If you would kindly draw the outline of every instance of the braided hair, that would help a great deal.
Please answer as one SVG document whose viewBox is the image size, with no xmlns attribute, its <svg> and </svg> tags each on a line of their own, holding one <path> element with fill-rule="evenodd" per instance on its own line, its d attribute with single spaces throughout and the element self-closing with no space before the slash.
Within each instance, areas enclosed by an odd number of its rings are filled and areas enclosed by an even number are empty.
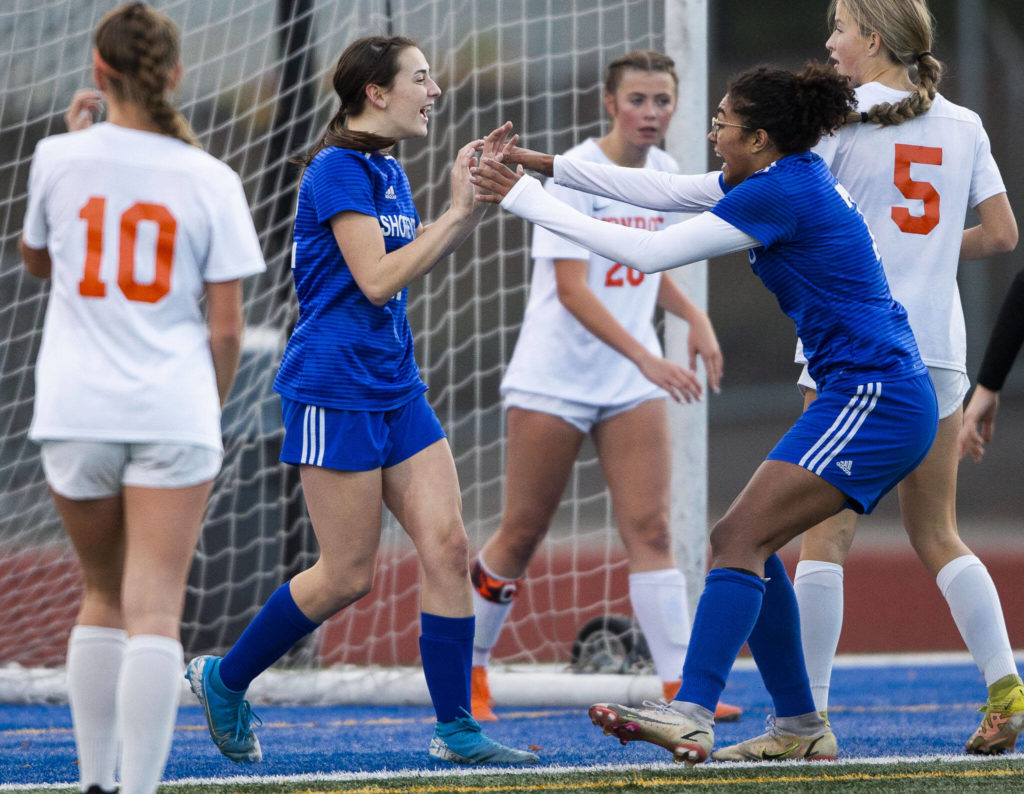
<svg viewBox="0 0 1024 794">
<path fill-rule="evenodd" d="M 140 2 L 132 2 L 108 12 L 102 19 L 95 33 L 95 47 L 109 85 L 109 91 L 117 99 L 132 102 L 141 106 L 161 132 L 195 146 L 200 146 L 195 134 L 181 112 L 171 104 L 167 96 L 175 69 L 180 58 L 179 29 L 168 16 Z"/>
<path fill-rule="evenodd" d="M 851 113 L 847 123 L 876 123 L 884 126 L 897 125 L 926 113 L 930 108 L 943 72 L 943 64 L 931 54 L 934 20 L 925 0 L 832 0 L 829 12 L 830 19 L 834 19 L 839 1 L 858 27 L 862 36 L 878 33 L 887 55 L 893 63 L 902 63 L 912 75 L 916 90 L 898 103 L 880 103 L 861 113 Z"/>
</svg>

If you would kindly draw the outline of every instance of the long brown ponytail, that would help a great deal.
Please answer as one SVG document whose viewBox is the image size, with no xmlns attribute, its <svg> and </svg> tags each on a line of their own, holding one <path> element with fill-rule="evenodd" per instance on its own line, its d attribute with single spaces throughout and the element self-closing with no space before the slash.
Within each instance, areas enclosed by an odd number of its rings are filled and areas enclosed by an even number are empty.
<svg viewBox="0 0 1024 794">
<path fill-rule="evenodd" d="M 400 69 L 399 56 L 404 49 L 417 46 L 415 41 L 401 36 L 368 36 L 352 42 L 339 57 L 332 80 L 334 89 L 340 100 L 339 107 L 314 147 L 307 153 L 296 159 L 306 165 L 324 148 L 333 146 L 367 152 L 379 151 L 393 146 L 397 140 L 369 132 L 348 130 L 347 120 L 362 113 L 366 102 L 366 86 L 373 84 L 386 88 L 391 86 Z"/>
</svg>

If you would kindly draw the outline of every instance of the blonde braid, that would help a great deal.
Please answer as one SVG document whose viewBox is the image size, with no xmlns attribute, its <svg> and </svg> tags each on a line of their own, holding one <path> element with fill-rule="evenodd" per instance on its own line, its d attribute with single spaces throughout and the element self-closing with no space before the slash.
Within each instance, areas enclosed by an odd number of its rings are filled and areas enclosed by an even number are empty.
<svg viewBox="0 0 1024 794">
<path fill-rule="evenodd" d="M 844 7 L 857 23 L 861 33 L 866 36 L 874 32 L 880 36 L 886 53 L 893 62 L 902 64 L 914 72 L 915 91 L 898 103 L 880 103 L 863 112 L 851 113 L 847 123 L 876 123 L 885 126 L 896 126 L 926 113 L 930 108 L 943 72 L 943 65 L 931 53 L 934 23 L 925 0 L 907 0 L 901 3 L 894 3 L 889 0 L 843 0 Z M 832 0 L 830 14 L 833 19 L 838 0 Z"/>
</svg>

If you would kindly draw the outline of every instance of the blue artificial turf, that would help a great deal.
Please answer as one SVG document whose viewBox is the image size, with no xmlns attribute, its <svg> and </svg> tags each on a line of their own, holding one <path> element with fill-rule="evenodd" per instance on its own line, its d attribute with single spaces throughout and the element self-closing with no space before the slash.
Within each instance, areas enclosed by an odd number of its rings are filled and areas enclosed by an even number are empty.
<svg viewBox="0 0 1024 794">
<path fill-rule="evenodd" d="M 258 730 L 265 760 L 258 765 L 237 765 L 221 756 L 209 739 L 199 706 L 182 706 L 165 778 L 284 775 L 363 771 L 445 769 L 452 765 L 429 758 L 427 751 L 434 715 L 428 707 L 277 706 L 256 708 L 265 725 Z M 853 758 L 958 754 L 982 716 L 976 712 L 986 695 L 983 679 L 972 664 L 838 668 L 834 671 L 830 716 L 842 757 Z M 668 752 L 645 742 L 621 746 L 615 738 L 603 736 L 590 722 L 585 709 L 502 709 L 499 703 L 496 711 L 506 719 L 482 726 L 487 734 L 504 743 L 521 748 L 534 746 L 544 764 L 582 766 L 615 763 L 671 763 Z M 68 708 L 62 705 L 0 705 L 0 783 L 70 783 L 78 779 Z M 771 704 L 756 672 L 739 669 L 731 675 L 724 699 L 745 708 L 745 716 L 737 723 L 721 723 L 716 730 L 716 744 L 721 746 L 762 733 Z"/>
</svg>

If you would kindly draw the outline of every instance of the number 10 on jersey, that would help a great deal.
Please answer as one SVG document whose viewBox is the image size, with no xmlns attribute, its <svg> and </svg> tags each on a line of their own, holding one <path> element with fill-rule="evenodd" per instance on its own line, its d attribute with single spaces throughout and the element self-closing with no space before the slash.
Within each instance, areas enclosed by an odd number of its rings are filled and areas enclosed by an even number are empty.
<svg viewBox="0 0 1024 794">
<path fill-rule="evenodd" d="M 137 201 L 121 215 L 119 227 L 117 285 L 128 300 L 155 304 L 170 291 L 172 269 L 177 223 L 173 215 L 165 205 Z M 104 222 L 106 210 L 106 198 L 93 196 L 89 199 L 79 212 L 79 217 L 86 222 L 86 252 L 83 276 L 78 285 L 80 294 L 86 297 L 101 298 L 106 296 L 106 285 L 100 277 L 104 239 Z M 147 284 L 139 283 L 135 276 L 135 255 L 139 223 L 151 222 L 157 225 L 153 281 Z"/>
</svg>

